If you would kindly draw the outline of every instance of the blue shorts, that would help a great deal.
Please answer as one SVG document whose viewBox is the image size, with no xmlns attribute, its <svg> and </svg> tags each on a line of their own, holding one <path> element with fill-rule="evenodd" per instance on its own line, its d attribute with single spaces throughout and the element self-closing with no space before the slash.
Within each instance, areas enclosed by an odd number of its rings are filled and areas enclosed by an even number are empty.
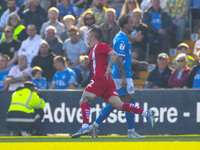
<svg viewBox="0 0 200 150">
<path fill-rule="evenodd" d="M 134 92 L 134 84 L 132 78 L 128 78 L 126 79 L 127 81 L 127 88 L 122 88 L 121 83 L 122 85 L 122 79 L 114 79 L 115 84 L 117 92 L 118 92 L 119 96 L 127 95 L 134 94 L 135 90 Z"/>
</svg>

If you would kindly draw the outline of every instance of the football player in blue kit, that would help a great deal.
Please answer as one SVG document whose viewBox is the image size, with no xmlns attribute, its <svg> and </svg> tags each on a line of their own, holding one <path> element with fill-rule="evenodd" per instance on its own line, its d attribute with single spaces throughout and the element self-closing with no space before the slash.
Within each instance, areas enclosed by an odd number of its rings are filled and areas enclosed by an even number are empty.
<svg viewBox="0 0 200 150">
<path fill-rule="evenodd" d="M 113 67 L 112 70 L 113 74 L 112 78 L 114 79 L 116 87 L 116 89 L 121 99 L 128 103 L 136 104 L 135 103 L 134 92 L 135 92 L 134 88 L 134 84 L 131 75 L 131 64 L 143 66 L 148 66 L 148 63 L 143 61 L 139 61 L 131 59 L 132 55 L 132 48 L 127 36 L 133 29 L 133 22 L 130 16 L 128 15 L 123 15 L 119 18 L 118 22 L 121 29 L 117 35 L 115 37 L 113 41 L 113 48 L 117 53 L 120 57 L 120 61 L 122 61 L 124 65 L 124 68 L 120 67 L 117 66 L 117 62 Z M 91 130 L 91 134 L 93 138 L 97 138 L 97 129 L 100 124 L 105 120 L 114 109 L 109 103 L 104 109 L 103 109 L 98 117 L 92 125 L 90 125 Z M 135 131 L 134 126 L 134 122 L 135 114 L 126 112 L 126 116 L 128 131 L 128 138 L 143 138 L 145 137 L 140 135 Z M 153 112 L 152 111 L 148 111 L 149 114 L 150 112 L 151 116 L 153 116 Z M 123 69 L 123 71 L 119 70 L 117 69 Z"/>
</svg>

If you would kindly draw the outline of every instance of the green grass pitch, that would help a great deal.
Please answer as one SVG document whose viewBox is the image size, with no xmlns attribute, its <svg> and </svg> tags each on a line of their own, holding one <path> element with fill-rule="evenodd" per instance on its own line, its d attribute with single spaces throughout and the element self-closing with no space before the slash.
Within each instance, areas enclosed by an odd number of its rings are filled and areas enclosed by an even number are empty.
<svg viewBox="0 0 200 150">
<path fill-rule="evenodd" d="M 171 142 L 176 141 L 183 141 L 187 142 L 191 141 L 196 142 L 200 142 L 200 135 L 147 135 L 146 138 L 138 139 L 129 139 L 125 136 L 99 136 L 99 138 L 98 139 L 94 139 L 89 136 L 82 136 L 82 137 L 77 139 L 73 139 L 69 136 L 37 136 L 19 137 L 9 137 L 11 136 L 4 137 L 0 137 L 0 143 L 13 142 L 19 142 L 17 143 L 24 142 L 143 142 L 158 142 L 167 141 Z"/>
</svg>

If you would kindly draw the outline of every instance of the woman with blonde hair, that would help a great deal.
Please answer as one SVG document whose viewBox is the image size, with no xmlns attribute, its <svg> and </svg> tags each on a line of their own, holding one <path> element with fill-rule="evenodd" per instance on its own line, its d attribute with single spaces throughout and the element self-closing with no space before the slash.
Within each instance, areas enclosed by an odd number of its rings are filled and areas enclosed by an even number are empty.
<svg viewBox="0 0 200 150">
<path fill-rule="evenodd" d="M 137 8 L 140 8 L 138 3 L 137 0 L 125 0 L 124 4 L 122 8 L 121 15 L 126 14 L 127 14 L 131 15 L 133 10 Z"/>
<path fill-rule="evenodd" d="M 191 70 L 188 66 L 188 59 L 186 55 L 187 54 L 181 53 L 176 57 L 176 59 L 178 64 L 178 68 L 172 71 L 170 77 L 168 81 L 168 86 L 172 88 L 183 88 L 183 87 L 185 84 Z"/>
<path fill-rule="evenodd" d="M 19 15 L 14 12 L 10 14 L 9 17 L 8 21 L 8 25 L 13 27 L 14 29 L 13 39 L 18 40 L 21 42 L 27 38 L 27 36 L 26 29 L 24 25 L 20 24 L 20 19 Z M 1 42 L 5 42 L 6 41 L 5 32 L 3 32 L 1 38 Z"/>
</svg>

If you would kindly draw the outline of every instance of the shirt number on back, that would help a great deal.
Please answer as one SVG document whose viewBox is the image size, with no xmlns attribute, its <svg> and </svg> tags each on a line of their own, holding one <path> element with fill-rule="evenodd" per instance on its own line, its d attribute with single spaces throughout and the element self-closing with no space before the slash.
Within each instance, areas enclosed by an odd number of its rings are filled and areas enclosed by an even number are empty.
<svg viewBox="0 0 200 150">
<path fill-rule="evenodd" d="M 92 87 L 92 85 L 94 82 L 94 80 L 90 80 L 92 81 L 87 85 L 90 87 Z"/>
</svg>

